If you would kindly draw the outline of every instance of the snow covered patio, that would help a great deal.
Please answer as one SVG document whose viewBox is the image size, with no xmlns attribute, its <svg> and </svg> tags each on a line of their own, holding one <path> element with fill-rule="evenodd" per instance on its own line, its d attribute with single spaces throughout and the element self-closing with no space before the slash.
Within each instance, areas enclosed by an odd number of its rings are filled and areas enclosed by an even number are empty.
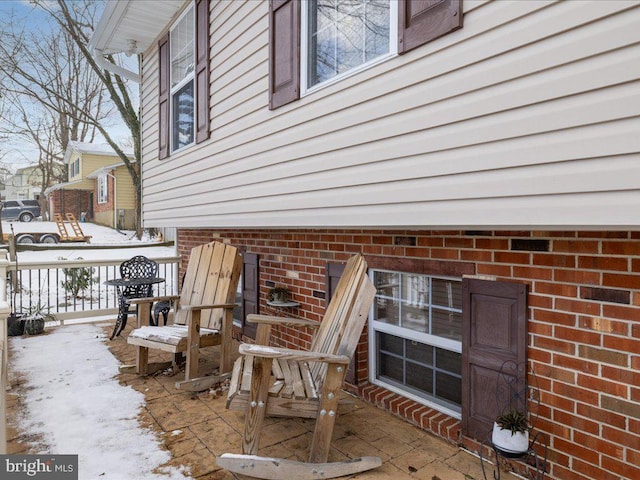
<svg viewBox="0 0 640 480">
<path fill-rule="evenodd" d="M 226 393 L 218 391 L 192 395 L 175 389 L 174 384 L 183 374 L 164 374 L 143 378 L 118 372 L 118 364 L 133 362 L 135 348 L 125 343 L 130 325 L 122 336 L 110 342 L 108 338 L 112 324 L 81 324 L 48 329 L 44 335 L 35 337 L 10 337 L 10 390 L 8 394 L 8 453 L 79 454 L 80 479 L 219 479 L 246 478 L 229 473 L 216 465 L 216 456 L 226 452 L 239 453 L 244 416 L 225 409 Z M 379 455 L 385 463 L 379 468 L 350 478 L 374 479 L 477 480 L 483 478 L 478 458 L 356 398 L 356 408 L 340 417 L 336 427 L 330 461 L 364 455 Z M 314 421 L 271 418 L 265 425 L 261 454 L 305 461 Z M 201 361 L 215 362 L 215 347 L 206 350 Z"/>
</svg>

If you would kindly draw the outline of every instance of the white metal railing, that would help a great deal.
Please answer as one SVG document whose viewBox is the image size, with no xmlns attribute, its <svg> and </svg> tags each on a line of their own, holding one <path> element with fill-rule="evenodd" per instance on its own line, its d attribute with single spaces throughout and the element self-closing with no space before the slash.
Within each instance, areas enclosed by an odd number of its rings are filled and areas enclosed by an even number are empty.
<svg viewBox="0 0 640 480">
<path fill-rule="evenodd" d="M 6 300 L 6 289 L 5 280 L 7 276 L 7 267 L 9 264 L 8 255 L 8 251 L 4 250 L 0 250 L 0 454 L 7 454 L 6 431 L 6 392 L 9 387 L 8 376 L 8 350 L 7 327 L 7 320 L 10 310 L 9 306 Z"/>
<path fill-rule="evenodd" d="M 104 281 L 120 278 L 119 269 L 122 260 L 61 260 L 47 262 L 22 262 L 17 265 L 8 265 L 9 278 L 7 292 L 7 299 L 13 312 L 24 312 L 35 307 L 46 313 L 52 313 L 61 323 L 66 319 L 86 317 L 97 317 L 116 313 L 118 305 L 118 293 L 115 287 L 105 285 Z M 166 281 L 154 286 L 154 295 L 174 295 L 177 291 L 178 257 L 153 258 L 159 265 L 158 275 Z"/>
</svg>

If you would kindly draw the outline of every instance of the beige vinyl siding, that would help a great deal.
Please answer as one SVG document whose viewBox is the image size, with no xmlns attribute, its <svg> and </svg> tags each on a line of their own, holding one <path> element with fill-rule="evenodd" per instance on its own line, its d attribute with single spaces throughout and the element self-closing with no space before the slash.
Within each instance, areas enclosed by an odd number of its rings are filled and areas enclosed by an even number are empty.
<svg viewBox="0 0 640 480">
<path fill-rule="evenodd" d="M 267 2 L 213 2 L 211 8 L 211 139 L 161 161 L 157 160 L 157 48 L 145 53 L 143 67 L 143 216 L 146 226 L 305 227 L 452 227 L 639 228 L 637 206 L 640 202 L 640 60 L 640 3 L 625 1 L 562 2 L 532 1 L 464 2 L 464 28 L 319 90 L 274 111 L 268 110 L 268 38 Z"/>
<path fill-rule="evenodd" d="M 135 210 L 135 191 L 132 180 L 125 166 L 122 166 L 115 169 L 115 172 L 112 172 L 116 178 L 117 190 L 117 195 L 116 200 L 118 209 L 122 209 Z"/>
<path fill-rule="evenodd" d="M 89 190 L 93 190 L 95 185 L 95 179 L 91 179 L 87 178 L 87 175 L 104 166 L 112 164 L 117 161 L 118 157 L 103 155 L 84 153 L 80 153 L 71 157 L 69 164 L 79 158 L 80 174 L 73 177 L 75 179 L 82 178 L 82 181 L 66 187 L 70 189 Z"/>
</svg>

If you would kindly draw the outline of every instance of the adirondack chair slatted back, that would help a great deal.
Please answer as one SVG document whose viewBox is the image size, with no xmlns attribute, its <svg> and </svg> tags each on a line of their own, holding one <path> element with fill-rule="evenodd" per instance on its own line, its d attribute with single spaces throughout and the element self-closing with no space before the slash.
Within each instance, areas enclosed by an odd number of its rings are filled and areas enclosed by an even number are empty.
<svg viewBox="0 0 640 480">
<path fill-rule="evenodd" d="M 236 286 L 242 268 L 242 259 L 236 247 L 219 242 L 212 242 L 192 249 L 180 295 L 180 305 L 222 304 L 235 302 Z M 202 328 L 220 329 L 224 313 L 224 309 L 207 309 L 202 311 L 201 324 Z M 188 312 L 184 310 L 178 309 L 174 323 L 179 324 L 186 324 Z"/>
<path fill-rule="evenodd" d="M 375 287 L 367 275 L 367 265 L 362 255 L 357 255 L 350 258 L 345 267 L 321 324 L 314 338 L 311 348 L 313 352 L 344 355 L 352 357 L 365 324 L 370 306 L 375 296 L 376 291 Z M 316 363 L 310 365 L 312 374 L 317 386 L 320 387 L 326 371 L 326 364 Z"/>
</svg>

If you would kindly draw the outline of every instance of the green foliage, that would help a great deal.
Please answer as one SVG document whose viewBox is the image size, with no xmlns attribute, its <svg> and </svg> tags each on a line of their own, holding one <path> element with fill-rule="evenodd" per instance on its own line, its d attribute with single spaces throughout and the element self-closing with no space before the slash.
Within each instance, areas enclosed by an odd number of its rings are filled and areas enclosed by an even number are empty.
<svg viewBox="0 0 640 480">
<path fill-rule="evenodd" d="M 93 267 L 76 267 L 72 268 L 66 268 L 62 269 L 65 279 L 61 281 L 61 285 L 66 291 L 70 292 L 73 298 L 79 298 L 79 294 L 91 286 L 91 285 L 98 280 L 93 278 L 94 271 Z M 67 260 L 60 256 L 59 260 Z M 76 260 L 83 260 L 80 257 Z"/>
<path fill-rule="evenodd" d="M 27 307 L 22 307 L 22 312 L 26 318 L 42 317 L 46 321 L 55 321 L 55 315 L 50 312 L 50 308 L 44 304 L 38 303 L 36 304 L 32 304 Z"/>
<path fill-rule="evenodd" d="M 269 290 L 268 295 L 270 300 L 276 302 L 286 302 L 289 297 L 289 291 L 287 287 L 280 286 L 276 286 Z"/>
<path fill-rule="evenodd" d="M 517 432 L 525 432 L 529 429 L 528 421 L 526 416 L 523 412 L 513 409 L 504 413 L 497 417 L 496 422 L 501 428 L 506 430 L 510 430 L 513 434 Z"/>
</svg>

